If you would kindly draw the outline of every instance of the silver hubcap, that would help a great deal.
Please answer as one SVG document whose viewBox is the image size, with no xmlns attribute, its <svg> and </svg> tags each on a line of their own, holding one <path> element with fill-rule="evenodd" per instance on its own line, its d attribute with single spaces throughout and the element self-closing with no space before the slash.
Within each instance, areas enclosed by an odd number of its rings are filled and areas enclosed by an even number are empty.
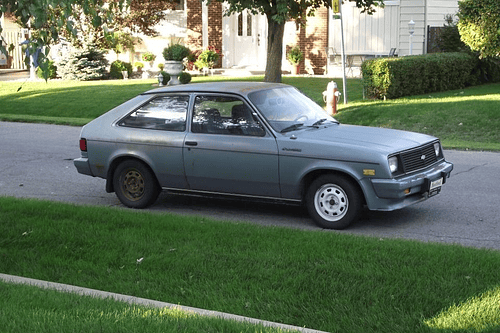
<svg viewBox="0 0 500 333">
<path fill-rule="evenodd" d="M 337 185 L 333 184 L 325 184 L 316 191 L 314 198 L 314 202 L 315 208 L 318 214 L 325 220 L 333 222 L 341 220 L 347 213 L 349 204 L 347 195 L 343 189 Z"/>
</svg>

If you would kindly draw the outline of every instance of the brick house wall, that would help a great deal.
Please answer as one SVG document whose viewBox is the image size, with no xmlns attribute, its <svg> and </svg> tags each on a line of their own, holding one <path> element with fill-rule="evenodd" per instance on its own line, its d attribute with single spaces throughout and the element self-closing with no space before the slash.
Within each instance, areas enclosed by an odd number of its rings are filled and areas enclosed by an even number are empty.
<svg viewBox="0 0 500 333">
<path fill-rule="evenodd" d="M 297 42 L 304 56 L 304 60 L 301 63 L 299 69 L 299 74 L 324 74 L 327 64 L 326 49 L 328 45 L 328 8 L 322 7 L 316 11 L 315 16 L 308 17 L 305 27 L 301 27 L 296 37 Z"/>
<path fill-rule="evenodd" d="M 202 49 L 203 44 L 202 31 L 202 2 L 197 0 L 189 0 L 186 2 L 187 25 L 187 29 L 188 31 L 186 44 L 191 50 Z"/>
<path fill-rule="evenodd" d="M 187 26 L 188 32 L 186 44 L 191 50 L 203 50 L 203 34 L 202 11 L 202 2 L 198 0 L 188 0 L 186 4 L 187 10 Z M 220 2 L 212 1 L 208 6 L 208 46 L 212 46 L 219 50 L 222 50 L 222 5 Z M 220 68 L 223 61 L 219 61 L 215 67 Z"/>
</svg>

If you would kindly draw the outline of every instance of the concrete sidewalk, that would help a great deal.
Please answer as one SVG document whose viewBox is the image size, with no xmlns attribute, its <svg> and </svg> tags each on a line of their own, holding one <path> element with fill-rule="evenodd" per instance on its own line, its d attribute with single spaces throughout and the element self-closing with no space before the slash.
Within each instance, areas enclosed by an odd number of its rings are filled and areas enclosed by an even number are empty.
<svg viewBox="0 0 500 333">
<path fill-rule="evenodd" d="M 305 328 L 288 325 L 267 321 L 215 311 L 211 311 L 197 308 L 178 305 L 131 296 L 108 292 L 92 289 L 57 283 L 9 275 L 0 273 L 0 280 L 8 283 L 23 284 L 40 287 L 40 288 L 56 290 L 63 292 L 75 293 L 80 295 L 89 296 L 105 299 L 113 299 L 117 301 L 132 304 L 149 307 L 164 308 L 176 308 L 186 312 L 197 314 L 203 316 L 217 317 L 227 320 L 232 320 L 271 327 L 280 328 L 284 330 L 290 330 L 305 333 L 326 333 L 328 332 L 314 330 Z"/>
<path fill-rule="evenodd" d="M 0 81 L 19 81 L 29 79 L 31 73 L 27 70 L 15 69 L 0 69 Z"/>
</svg>

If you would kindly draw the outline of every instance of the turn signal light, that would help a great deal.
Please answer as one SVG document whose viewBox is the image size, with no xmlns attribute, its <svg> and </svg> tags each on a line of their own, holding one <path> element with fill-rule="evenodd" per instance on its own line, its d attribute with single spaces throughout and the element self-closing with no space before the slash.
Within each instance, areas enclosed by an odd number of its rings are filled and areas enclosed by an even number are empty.
<svg viewBox="0 0 500 333">
<path fill-rule="evenodd" d="M 86 153 L 87 149 L 87 143 L 86 139 L 82 138 L 81 138 L 79 142 L 80 149 L 81 151 L 85 151 Z"/>
</svg>

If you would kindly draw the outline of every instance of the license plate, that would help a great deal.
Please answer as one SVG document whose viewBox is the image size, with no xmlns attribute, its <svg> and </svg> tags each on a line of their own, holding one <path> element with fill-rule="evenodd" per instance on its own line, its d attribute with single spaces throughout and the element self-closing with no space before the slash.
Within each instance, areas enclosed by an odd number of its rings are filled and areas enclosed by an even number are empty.
<svg viewBox="0 0 500 333">
<path fill-rule="evenodd" d="M 429 197 L 430 197 L 439 193 L 441 189 L 441 187 L 443 183 L 443 178 L 440 178 L 440 179 L 433 181 L 430 184 L 429 193 Z"/>
</svg>

